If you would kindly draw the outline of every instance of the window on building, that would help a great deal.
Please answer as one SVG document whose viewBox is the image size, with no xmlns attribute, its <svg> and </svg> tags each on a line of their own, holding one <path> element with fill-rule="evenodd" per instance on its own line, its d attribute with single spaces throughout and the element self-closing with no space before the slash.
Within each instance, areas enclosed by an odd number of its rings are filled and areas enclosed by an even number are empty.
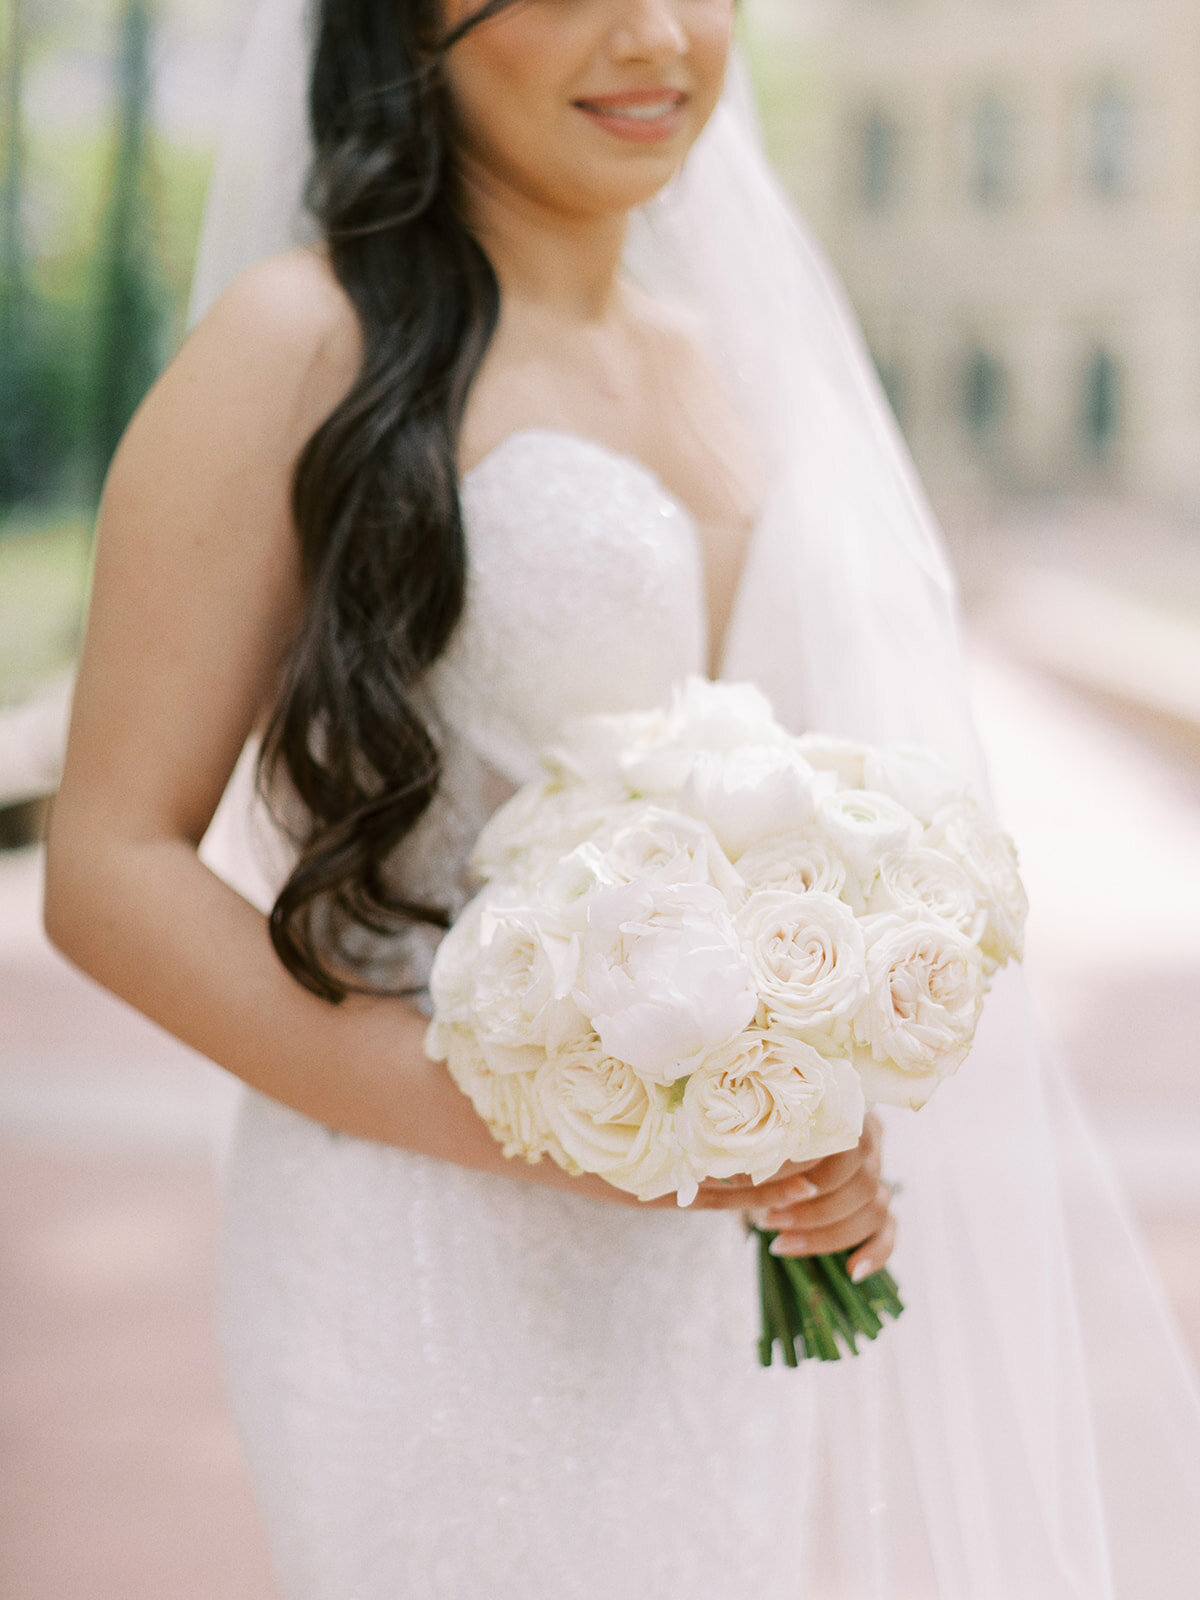
<svg viewBox="0 0 1200 1600">
<path fill-rule="evenodd" d="M 1117 361 L 1108 349 L 1100 345 L 1090 353 L 1083 368 L 1080 396 L 1080 417 L 1082 444 L 1087 455 L 1098 461 L 1106 461 L 1111 457 L 1121 428 L 1122 416 L 1122 375 Z"/>
<path fill-rule="evenodd" d="M 862 121 L 859 139 L 860 149 L 859 190 L 862 203 L 870 209 L 882 209 L 893 201 L 898 191 L 901 137 L 896 119 L 879 108 L 872 108 Z"/>
<path fill-rule="evenodd" d="M 985 206 L 1001 205 L 1012 199 L 1016 189 L 1018 119 L 1014 108 L 996 93 L 986 92 L 970 109 L 968 124 L 968 189 L 973 199 Z"/>
<path fill-rule="evenodd" d="M 980 448 L 991 449 L 996 446 L 1005 428 L 1009 405 L 1009 383 L 1007 373 L 1001 361 L 989 351 L 976 347 L 967 356 L 962 369 L 961 397 L 962 415 L 968 433 Z"/>
<path fill-rule="evenodd" d="M 1092 193 L 1106 199 L 1120 197 L 1131 188 L 1133 156 L 1133 113 L 1129 98 L 1114 84 L 1108 83 L 1096 90 L 1088 99 L 1085 110 L 1085 180 Z"/>
</svg>

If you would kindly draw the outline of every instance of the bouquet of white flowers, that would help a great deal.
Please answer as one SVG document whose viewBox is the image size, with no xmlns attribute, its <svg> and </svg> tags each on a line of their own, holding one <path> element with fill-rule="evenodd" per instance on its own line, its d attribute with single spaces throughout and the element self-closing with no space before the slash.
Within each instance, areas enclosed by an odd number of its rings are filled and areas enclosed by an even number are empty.
<svg viewBox="0 0 1200 1600">
<path fill-rule="evenodd" d="M 968 1054 L 991 973 L 1020 951 L 1026 904 L 1011 843 L 938 761 L 917 749 L 883 749 L 817 735 L 788 735 L 755 688 L 690 678 L 664 710 L 578 719 L 542 757 L 544 776 L 520 789 L 483 828 L 472 862 L 485 884 L 440 943 L 430 983 L 434 1009 L 425 1048 L 448 1069 L 510 1155 L 536 1161 L 546 1154 L 572 1173 L 590 1172 L 645 1200 L 673 1192 L 688 1205 L 702 1180 L 746 1174 L 761 1183 L 787 1162 L 812 1160 L 857 1145 L 868 1102 L 919 1107 Z M 886 1271 L 853 1284 L 842 1256 L 774 1258 L 769 1233 L 758 1229 L 766 1364 L 778 1342 L 789 1365 L 802 1353 L 834 1359 L 903 1308 Z"/>
</svg>

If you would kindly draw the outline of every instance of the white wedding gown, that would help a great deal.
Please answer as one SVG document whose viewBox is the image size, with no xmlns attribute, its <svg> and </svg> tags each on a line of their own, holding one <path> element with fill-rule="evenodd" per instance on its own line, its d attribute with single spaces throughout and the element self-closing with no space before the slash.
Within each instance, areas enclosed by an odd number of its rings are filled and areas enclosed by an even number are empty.
<svg viewBox="0 0 1200 1600">
<path fill-rule="evenodd" d="M 1111 1591 L 1102 1546 L 1083 1345 L 1061 1292 L 1070 1241 L 1043 1232 L 1041 1211 L 1021 1196 L 1054 1181 L 1053 1154 L 1024 1138 L 1021 1117 L 1037 1074 L 997 985 L 975 1055 L 1012 1068 L 1014 1115 L 965 1142 L 943 1118 L 970 1112 L 975 1056 L 926 1111 L 888 1119 L 888 1168 L 904 1178 L 896 1272 L 910 1309 L 855 1361 L 792 1370 L 758 1367 L 755 1259 L 737 1216 L 611 1206 L 336 1134 L 252 1092 L 245 1095 L 228 1168 L 222 1331 L 229 1388 L 286 1600 L 1105 1600 Z M 465 857 L 483 820 L 568 715 L 653 705 L 710 657 L 700 547 L 688 513 L 641 463 L 563 432 L 522 430 L 467 474 L 461 490 L 471 559 L 467 609 L 449 650 L 429 675 L 430 703 L 446 731 L 446 779 L 431 810 L 405 844 L 403 875 L 414 895 L 461 905 Z M 205 843 L 205 858 L 259 905 L 268 905 L 287 865 L 280 839 L 252 802 L 247 755 Z M 1120 1600 L 1191 1591 L 1139 1585 L 1173 1526 L 1193 1500 L 1195 1464 L 1158 1463 L 1180 1497 L 1137 1503 L 1147 1460 L 1100 1450 L 1112 1502 L 1133 1500 L 1149 1554 L 1127 1546 Z M 1112 1258 L 1158 1367 L 1175 1358 L 1143 1315 L 1137 1253 L 1124 1236 Z M 409 975 L 422 981 L 434 940 L 416 937 L 406 947 Z M 1084 1227 L 1122 1226 L 1096 1210 L 1102 1184 L 1090 1173 Z M 1071 1160 L 1092 1159 L 1066 1108 Z M 975 1197 L 1007 1186 L 1012 1200 L 982 1208 Z"/>
</svg>

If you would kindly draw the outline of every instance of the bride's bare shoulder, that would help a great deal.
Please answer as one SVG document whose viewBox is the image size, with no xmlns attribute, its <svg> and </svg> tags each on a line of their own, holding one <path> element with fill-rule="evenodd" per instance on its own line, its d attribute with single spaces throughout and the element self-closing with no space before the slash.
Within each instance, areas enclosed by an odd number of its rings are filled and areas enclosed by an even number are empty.
<svg viewBox="0 0 1200 1600">
<path fill-rule="evenodd" d="M 353 305 L 336 278 L 321 247 L 305 245 L 263 260 L 243 272 L 228 286 L 187 338 L 175 361 L 188 370 L 193 386 L 223 390 L 235 384 L 243 399 L 257 397 L 277 411 L 282 402 L 297 427 L 311 430 L 349 390 L 360 367 L 362 348 L 361 330 Z"/>
</svg>

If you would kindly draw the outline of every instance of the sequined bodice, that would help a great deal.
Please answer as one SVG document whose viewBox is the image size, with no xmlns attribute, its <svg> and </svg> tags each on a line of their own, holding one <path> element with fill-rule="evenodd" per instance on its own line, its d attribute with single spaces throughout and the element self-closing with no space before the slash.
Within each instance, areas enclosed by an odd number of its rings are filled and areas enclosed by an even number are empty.
<svg viewBox="0 0 1200 1600">
<path fill-rule="evenodd" d="M 553 738 L 569 716 L 655 705 L 688 672 L 704 672 L 707 631 L 702 565 L 695 526 L 688 512 L 642 462 L 570 433 L 528 428 L 512 434 L 464 476 L 461 496 L 470 549 L 466 609 L 448 650 L 432 671 L 431 688 L 444 716 L 514 781 L 529 775 L 537 748 Z"/>
</svg>

